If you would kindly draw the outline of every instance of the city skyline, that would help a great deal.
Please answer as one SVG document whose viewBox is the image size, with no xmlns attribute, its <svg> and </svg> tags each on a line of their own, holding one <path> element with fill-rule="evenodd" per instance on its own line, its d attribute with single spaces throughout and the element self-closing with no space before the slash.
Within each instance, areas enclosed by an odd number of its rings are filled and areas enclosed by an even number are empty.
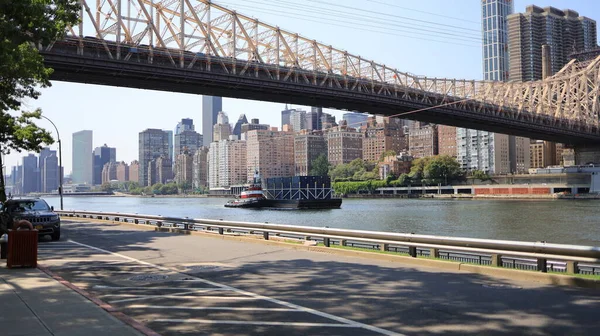
<svg viewBox="0 0 600 336">
<path fill-rule="evenodd" d="M 229 0 L 225 5 L 262 20 L 325 42 L 349 51 L 393 66 L 401 70 L 429 76 L 481 79 L 480 9 L 476 2 L 452 4 L 442 1 L 433 1 L 411 4 L 413 11 L 406 11 L 390 6 L 379 6 L 368 10 L 388 13 L 393 16 L 403 16 L 466 28 L 464 36 L 474 36 L 473 42 L 465 42 L 473 47 L 466 47 L 457 41 L 446 43 L 433 42 L 423 35 L 421 40 L 395 35 L 395 47 L 383 42 L 390 40 L 390 35 L 367 31 L 361 32 L 319 23 L 307 25 L 308 20 L 313 20 L 309 13 L 305 19 L 293 20 L 249 9 L 240 1 Z M 188 117 L 197 121 L 197 128 L 201 129 L 202 96 L 132 89 L 54 82 L 52 88 L 44 89 L 40 100 L 27 102 L 25 109 L 42 108 L 45 115 L 55 122 L 62 134 L 65 173 L 72 172 L 70 156 L 72 146 L 67 135 L 82 129 L 91 129 L 95 131 L 94 147 L 104 144 L 123 144 L 127 146 L 120 145 L 117 160 L 129 162 L 137 158 L 136 137 L 138 131 L 148 128 L 173 129 L 179 119 Z M 280 111 L 284 108 L 283 104 L 223 98 L 223 109 L 234 121 L 242 112 L 250 118 L 259 118 L 262 123 L 279 126 Z M 515 1 L 515 12 L 523 12 L 526 5 L 551 6 L 574 9 L 581 14 L 597 20 L 599 6 L 595 3 L 580 1 Z M 12 153 L 6 157 L 7 172 L 11 166 L 17 165 L 25 153 Z M 359 1 L 349 1 L 347 6 L 366 9 L 367 4 Z M 416 12 L 420 11 L 443 13 L 449 17 L 437 16 Z M 51 130 L 50 124 L 40 119 L 39 125 Z M 369 37 L 360 45 L 353 43 L 361 37 Z M 410 45 L 414 53 L 407 52 L 403 45 Z M 342 111 L 334 111 L 337 119 L 341 119 Z M 309 111 L 311 107 L 301 106 L 292 106 Z M 325 108 L 324 112 L 333 113 Z M 56 150 L 56 144 L 50 148 Z"/>
</svg>

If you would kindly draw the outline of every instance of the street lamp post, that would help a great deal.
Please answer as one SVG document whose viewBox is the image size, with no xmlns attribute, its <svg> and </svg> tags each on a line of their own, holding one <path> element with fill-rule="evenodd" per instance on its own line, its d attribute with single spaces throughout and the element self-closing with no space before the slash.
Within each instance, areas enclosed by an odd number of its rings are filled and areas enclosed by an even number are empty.
<svg viewBox="0 0 600 336">
<path fill-rule="evenodd" d="M 63 176 L 62 157 L 61 144 L 60 135 L 58 129 L 54 123 L 47 117 L 43 115 L 40 116 L 47 120 L 54 126 L 54 127 L 56 131 L 58 140 L 59 162 L 59 186 L 58 190 L 60 198 L 60 209 L 63 210 Z"/>
</svg>

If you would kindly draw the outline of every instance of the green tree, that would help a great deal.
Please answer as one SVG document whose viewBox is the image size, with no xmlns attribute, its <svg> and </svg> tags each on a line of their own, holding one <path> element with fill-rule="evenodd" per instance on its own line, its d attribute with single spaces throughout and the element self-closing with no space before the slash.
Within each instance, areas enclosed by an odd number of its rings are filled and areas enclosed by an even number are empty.
<svg viewBox="0 0 600 336">
<path fill-rule="evenodd" d="M 423 176 L 427 181 L 429 183 L 442 183 L 447 184 L 458 178 L 462 176 L 462 171 L 459 163 L 452 156 L 443 155 L 439 156 L 432 157 L 429 161 L 425 166 L 423 170 Z"/>
<path fill-rule="evenodd" d="M 309 175 L 316 176 L 328 176 L 329 172 L 330 165 L 326 154 L 320 154 L 312 163 L 312 167 L 309 173 Z"/>
<path fill-rule="evenodd" d="M 403 173 L 403 175 L 402 173 L 398 179 L 400 185 L 404 186 L 408 186 L 412 182 L 410 177 L 409 174 Z"/>
<path fill-rule="evenodd" d="M 37 110 L 34 112 L 23 112 L 19 117 L 13 117 L 5 111 L 0 111 L 0 167 L 3 167 L 2 156 L 9 154 L 14 150 L 20 152 L 24 150 L 29 151 L 34 151 L 39 152 L 44 144 L 52 144 L 54 141 L 49 132 L 35 125 L 32 119 L 39 119 L 41 115 L 41 111 Z M 6 201 L 6 197 L 4 175 L 2 169 L 0 169 L 0 203 Z"/>
<path fill-rule="evenodd" d="M 112 185 L 108 182 L 106 182 L 102 184 L 100 188 L 101 190 L 102 191 L 107 192 L 111 192 L 113 189 Z"/>
<path fill-rule="evenodd" d="M 431 157 L 426 157 L 422 158 L 419 158 L 413 161 L 410 173 L 408 174 L 411 180 L 415 182 L 421 181 L 425 178 L 424 173 L 425 166 L 428 164 L 431 159 Z"/>
<path fill-rule="evenodd" d="M 25 99 L 37 99 L 41 93 L 36 88 L 43 88 L 51 86 L 49 80 L 52 70 L 44 66 L 42 57 L 38 52 L 35 45 L 47 45 L 54 40 L 62 38 L 67 27 L 78 22 L 79 0 L 0 0 L 0 167 L 2 167 L 2 154 L 6 155 L 13 151 L 34 151 L 39 152 L 43 144 L 52 144 L 53 140 L 49 133 L 35 124 L 33 120 L 41 117 L 40 109 L 33 112 L 21 112 L 21 116 L 15 116 L 8 111 L 19 111 L 22 103 Z M 0 172 L 0 201 L 6 201 L 4 176 Z"/>
<path fill-rule="evenodd" d="M 484 181 L 491 180 L 491 176 L 488 174 L 480 170 L 474 170 L 472 173 L 472 177 L 475 179 L 480 179 L 478 180 Z"/>
<path fill-rule="evenodd" d="M 388 156 L 395 156 L 398 154 L 393 150 L 387 150 L 389 151 L 385 151 L 380 155 L 379 162 L 385 161 L 384 160 L 384 158 Z"/>
</svg>

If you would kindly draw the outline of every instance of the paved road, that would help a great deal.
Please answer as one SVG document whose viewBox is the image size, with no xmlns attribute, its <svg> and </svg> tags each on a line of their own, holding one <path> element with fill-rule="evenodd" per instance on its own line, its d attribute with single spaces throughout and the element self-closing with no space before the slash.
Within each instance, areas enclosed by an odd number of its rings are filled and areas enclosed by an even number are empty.
<svg viewBox="0 0 600 336">
<path fill-rule="evenodd" d="M 188 236 L 153 232 L 126 225 L 87 223 L 64 223 L 64 238 L 57 242 L 45 242 L 40 245 L 40 262 L 54 272 L 90 292 L 163 335 L 515 335 L 596 335 L 600 327 L 600 291 L 546 286 L 530 282 L 510 281 L 477 274 L 459 273 L 397 263 L 295 250 L 284 247 L 225 240 L 209 236 Z"/>
</svg>

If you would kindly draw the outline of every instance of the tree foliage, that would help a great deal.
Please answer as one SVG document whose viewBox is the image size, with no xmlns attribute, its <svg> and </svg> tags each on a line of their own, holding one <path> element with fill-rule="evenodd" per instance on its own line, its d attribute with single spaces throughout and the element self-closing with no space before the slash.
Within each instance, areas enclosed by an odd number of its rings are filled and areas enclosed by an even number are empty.
<svg viewBox="0 0 600 336">
<path fill-rule="evenodd" d="M 387 150 L 389 151 L 385 151 L 380 155 L 379 162 L 380 162 L 384 161 L 385 157 L 391 156 L 395 156 L 398 154 L 393 150 Z"/>
<path fill-rule="evenodd" d="M 474 170 L 472 173 L 472 177 L 475 179 L 480 179 L 478 180 L 484 181 L 491 180 L 491 176 L 488 174 L 480 170 Z"/>
<path fill-rule="evenodd" d="M 411 181 L 415 183 L 434 184 L 442 183 L 445 184 L 450 183 L 455 180 L 462 178 L 463 174 L 459 163 L 453 157 L 445 155 L 421 158 L 414 161 L 409 174 Z"/>
<path fill-rule="evenodd" d="M 3 167 L 2 156 L 9 154 L 14 150 L 20 152 L 23 150 L 40 152 L 43 144 L 50 144 L 54 141 L 49 132 L 35 125 L 32 119 L 39 119 L 41 115 L 41 111 L 37 110 L 34 112 L 24 112 L 18 117 L 14 117 L 4 111 L 0 111 L 0 167 Z M 5 183 L 3 171 L 0 168 L 0 202 L 6 201 Z"/>
<path fill-rule="evenodd" d="M 309 173 L 309 175 L 314 176 L 328 176 L 329 172 L 330 164 L 328 161 L 327 156 L 326 154 L 320 154 L 312 163 L 312 167 Z"/>
<path fill-rule="evenodd" d="M 424 168 L 424 175 L 426 180 L 430 183 L 436 184 L 440 183 L 447 184 L 463 176 L 463 173 L 461 169 L 460 165 L 456 159 L 450 156 L 444 155 L 433 157 Z"/>
<path fill-rule="evenodd" d="M 19 152 L 23 150 L 39 152 L 43 144 L 51 144 L 53 140 L 49 133 L 35 124 L 33 120 L 41 117 L 40 109 L 33 112 L 22 112 L 20 116 L 15 116 L 8 111 L 18 111 L 25 99 L 37 99 L 41 93 L 36 89 L 50 86 L 49 80 L 52 70 L 44 66 L 43 59 L 35 47 L 39 45 L 47 45 L 52 41 L 63 36 L 68 26 L 78 22 L 79 0 L 0 0 L 0 154 L 7 154 L 14 150 Z M 0 172 L 0 202 L 6 201 L 4 174 Z M 2 155 L 0 155 L 0 168 L 2 164 Z"/>
<path fill-rule="evenodd" d="M 376 165 L 374 162 L 365 161 L 361 159 L 356 159 L 351 162 L 347 164 L 341 164 L 334 167 L 330 172 L 330 176 L 333 181 L 361 181 L 377 179 L 378 177 L 378 173 Z"/>
</svg>

